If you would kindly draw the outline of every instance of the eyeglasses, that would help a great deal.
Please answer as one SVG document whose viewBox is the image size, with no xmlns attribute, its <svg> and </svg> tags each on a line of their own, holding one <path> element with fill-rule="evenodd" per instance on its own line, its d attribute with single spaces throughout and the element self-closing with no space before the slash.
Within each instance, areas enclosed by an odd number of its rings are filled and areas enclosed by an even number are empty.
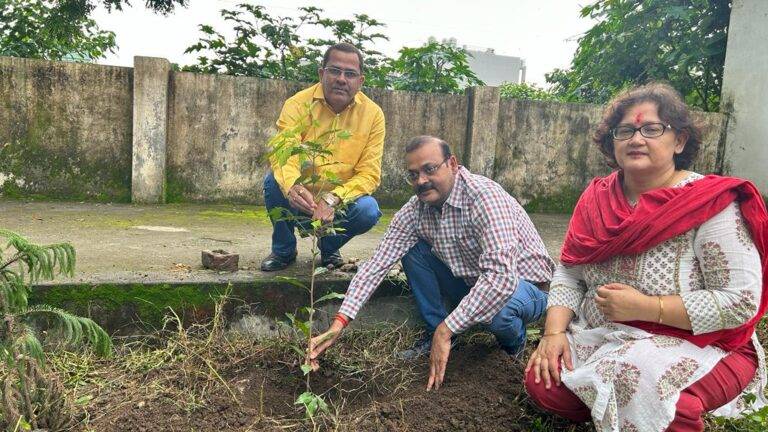
<svg viewBox="0 0 768 432">
<path fill-rule="evenodd" d="M 331 77 L 336 78 L 343 74 L 346 79 L 356 79 L 362 75 L 357 71 L 349 69 L 345 70 L 335 67 L 326 67 L 322 69 L 327 73 L 330 74 Z"/>
<path fill-rule="evenodd" d="M 633 137 L 638 130 L 642 136 L 648 138 L 655 138 L 663 135 L 666 130 L 672 128 L 670 124 L 656 123 L 649 123 L 637 128 L 625 125 L 619 126 L 611 130 L 612 135 L 615 140 L 627 140 Z"/>
<path fill-rule="evenodd" d="M 406 179 L 407 183 L 411 185 L 415 185 L 422 173 L 426 176 L 429 177 L 433 176 L 439 169 L 443 165 L 447 163 L 450 157 L 443 160 L 440 164 L 434 165 L 427 165 L 421 168 L 417 171 L 408 171 L 406 175 Z"/>
</svg>

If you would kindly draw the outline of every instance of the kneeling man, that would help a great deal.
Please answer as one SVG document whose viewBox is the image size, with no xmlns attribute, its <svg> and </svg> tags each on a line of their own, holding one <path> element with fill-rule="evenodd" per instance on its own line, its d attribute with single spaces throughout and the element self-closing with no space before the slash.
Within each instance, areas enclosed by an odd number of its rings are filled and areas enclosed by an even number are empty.
<svg viewBox="0 0 768 432">
<path fill-rule="evenodd" d="M 536 286 L 546 285 L 551 280 L 554 264 L 532 222 L 518 202 L 497 183 L 485 177 L 473 174 L 459 164 L 445 141 L 431 136 L 420 136 L 411 140 L 406 148 L 407 182 L 413 186 L 416 194 L 394 216 L 383 239 L 370 259 L 362 265 L 351 282 L 342 305 L 328 331 L 314 339 L 311 358 L 315 360 L 336 341 L 350 320 L 354 318 L 397 260 L 401 261 L 420 313 L 426 324 L 430 337 L 411 350 L 414 354 L 430 352 L 430 371 L 427 389 L 441 387 L 451 347 L 452 337 L 476 324 L 485 323 L 507 353 L 517 355 L 524 349 L 526 334 L 525 325 L 539 319 L 546 309 L 547 295 Z"/>
</svg>

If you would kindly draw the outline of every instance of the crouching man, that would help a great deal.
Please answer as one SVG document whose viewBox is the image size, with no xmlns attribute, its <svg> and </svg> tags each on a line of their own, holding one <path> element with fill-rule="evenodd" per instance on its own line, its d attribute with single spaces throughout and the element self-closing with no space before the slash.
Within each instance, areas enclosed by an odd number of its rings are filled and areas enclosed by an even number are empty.
<svg viewBox="0 0 768 432">
<path fill-rule="evenodd" d="M 485 177 L 473 174 L 459 164 L 445 141 L 431 136 L 420 136 L 411 140 L 406 147 L 407 180 L 416 193 L 396 214 L 372 257 L 361 266 L 350 284 L 344 301 L 327 332 L 313 339 L 310 357 L 316 362 L 319 356 L 338 339 L 347 325 L 355 316 L 397 260 L 401 261 L 418 308 L 428 330 L 428 337 L 409 350 L 409 358 L 430 352 L 430 369 L 427 390 L 439 388 L 442 383 L 454 336 L 477 324 L 485 324 L 496 337 L 502 349 L 511 355 L 518 355 L 525 346 L 526 325 L 539 319 L 546 309 L 547 294 L 538 288 L 550 281 L 554 266 L 532 222 L 519 203 L 498 184 Z"/>
</svg>

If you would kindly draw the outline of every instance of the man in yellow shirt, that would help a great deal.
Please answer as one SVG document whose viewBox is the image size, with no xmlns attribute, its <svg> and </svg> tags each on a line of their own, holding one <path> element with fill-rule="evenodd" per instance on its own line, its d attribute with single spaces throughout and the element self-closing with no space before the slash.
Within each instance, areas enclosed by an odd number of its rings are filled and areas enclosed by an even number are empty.
<svg viewBox="0 0 768 432">
<path fill-rule="evenodd" d="M 339 249 L 354 236 L 366 232 L 376 224 L 381 215 L 377 201 L 370 195 L 379 187 L 385 127 L 384 116 L 381 108 L 359 90 L 364 82 L 362 53 L 351 44 L 340 43 L 330 47 L 325 53 L 319 73 L 320 82 L 294 95 L 285 102 L 277 124 L 280 130 L 295 126 L 297 121 L 306 116 L 306 105 L 311 104 L 311 117 L 319 126 L 309 128 L 302 138 L 311 141 L 332 128 L 351 132 L 351 138 L 333 141 L 328 147 L 334 155 L 330 159 L 333 164 L 324 166 L 322 170 L 333 172 L 342 183 L 338 186 L 319 182 L 312 190 L 296 182 L 312 166 L 299 166 L 297 156 L 282 166 L 273 161 L 264 181 L 265 204 L 268 210 L 279 207 L 325 222 L 333 221 L 337 215 L 334 209 L 343 202 L 348 203 L 342 220 L 336 220 L 335 225 L 344 229 L 340 234 L 323 237 L 320 243 L 321 264 L 337 266 L 344 264 Z M 270 255 L 262 261 L 261 271 L 282 270 L 295 261 L 297 253 L 294 221 L 273 221 L 272 248 Z"/>
</svg>

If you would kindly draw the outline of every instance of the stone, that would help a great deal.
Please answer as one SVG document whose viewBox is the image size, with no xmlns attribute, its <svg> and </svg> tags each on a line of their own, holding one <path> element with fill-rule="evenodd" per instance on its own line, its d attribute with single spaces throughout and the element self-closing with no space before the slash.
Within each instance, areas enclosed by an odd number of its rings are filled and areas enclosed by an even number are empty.
<svg viewBox="0 0 768 432">
<path fill-rule="evenodd" d="M 204 268 L 220 271 L 234 272 L 238 270 L 239 258 L 239 254 L 232 252 L 228 252 L 224 250 L 202 250 L 202 264 Z"/>
</svg>

